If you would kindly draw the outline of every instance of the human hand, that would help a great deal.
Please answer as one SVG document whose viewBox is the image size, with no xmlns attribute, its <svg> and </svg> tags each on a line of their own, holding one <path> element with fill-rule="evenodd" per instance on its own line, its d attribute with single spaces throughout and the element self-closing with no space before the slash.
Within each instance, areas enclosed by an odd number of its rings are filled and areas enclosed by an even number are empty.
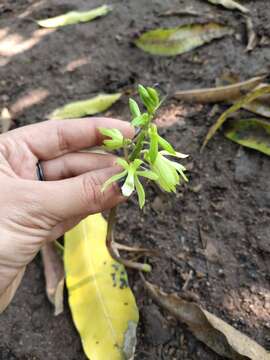
<svg viewBox="0 0 270 360">
<path fill-rule="evenodd" d="M 25 267 L 34 257 L 46 241 L 51 241 L 61 236 L 86 216 L 115 206 L 123 200 L 117 185 L 113 185 L 103 193 L 100 189 L 106 180 L 119 171 L 119 167 L 114 164 L 115 158 L 111 155 L 104 155 L 78 151 L 101 144 L 103 139 L 98 130 L 99 127 L 118 128 L 125 137 L 133 137 L 134 129 L 127 122 L 105 118 L 86 119 L 55 121 L 49 121 L 20 128 L 5 134 L 0 135 L 0 188 L 2 189 L 0 199 L 0 313 L 10 301 L 22 277 Z M 40 160 L 46 181 L 37 181 L 36 165 Z"/>
</svg>

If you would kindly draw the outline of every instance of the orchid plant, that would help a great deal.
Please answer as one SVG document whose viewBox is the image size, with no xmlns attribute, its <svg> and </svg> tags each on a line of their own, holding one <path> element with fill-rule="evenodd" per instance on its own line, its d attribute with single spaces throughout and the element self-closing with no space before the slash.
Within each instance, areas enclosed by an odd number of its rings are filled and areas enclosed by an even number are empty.
<svg viewBox="0 0 270 360">
<path fill-rule="evenodd" d="M 122 151 L 122 156 L 117 158 L 117 163 L 122 167 L 122 171 L 112 177 L 104 183 L 102 192 L 111 184 L 115 182 L 122 182 L 121 190 L 124 197 L 130 197 L 135 191 L 137 194 L 140 208 L 143 208 L 145 204 L 145 183 L 141 181 L 144 178 L 155 183 L 163 192 L 176 192 L 176 187 L 183 181 L 188 181 L 185 174 L 186 168 L 177 161 L 172 160 L 171 158 L 182 159 L 189 156 L 176 151 L 173 146 L 158 133 L 158 129 L 154 121 L 155 115 L 162 103 L 156 89 L 139 85 L 138 90 L 139 96 L 145 110 L 142 112 L 137 102 L 131 98 L 129 100 L 129 106 L 132 117 L 132 125 L 137 129 L 136 136 L 132 140 L 124 138 L 120 131 L 116 129 L 99 128 L 100 132 L 106 137 L 103 144 L 107 151 Z M 112 225 L 110 222 L 115 221 L 115 216 L 110 216 L 108 228 L 107 243 L 110 250 L 112 242 Z M 119 260 L 114 251 L 110 251 L 112 255 Z"/>
</svg>

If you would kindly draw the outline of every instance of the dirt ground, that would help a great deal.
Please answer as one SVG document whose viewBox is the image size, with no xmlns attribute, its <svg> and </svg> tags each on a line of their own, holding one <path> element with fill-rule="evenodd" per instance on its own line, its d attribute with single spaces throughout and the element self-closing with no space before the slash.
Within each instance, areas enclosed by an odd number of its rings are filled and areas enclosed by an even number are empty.
<svg viewBox="0 0 270 360">
<path fill-rule="evenodd" d="M 244 18 L 237 12 L 227 11 L 198 0 L 124 0 L 111 0 L 115 10 L 109 15 L 90 23 L 66 27 L 56 31 L 39 29 L 33 20 L 59 14 L 72 9 L 86 9 L 100 5 L 102 1 L 68 0 L 37 1 L 33 0 L 2 0 L 0 4 L 0 109 L 7 106 L 15 116 L 14 127 L 44 120 L 49 113 L 57 107 L 71 101 L 88 98 L 100 92 L 112 92 L 132 89 L 138 83 L 149 85 L 157 83 L 169 95 L 176 89 L 210 86 L 227 71 L 238 74 L 243 80 L 267 70 L 270 59 L 270 45 L 261 45 L 251 53 L 245 53 Z M 139 212 L 134 198 L 121 207 L 117 235 L 118 241 L 160 249 L 178 257 L 178 263 L 157 259 L 149 259 L 155 270 L 148 278 L 168 291 L 180 292 L 191 269 L 193 275 L 188 288 L 205 308 L 228 322 L 270 350 L 270 221 L 270 163 L 268 158 L 257 152 L 246 150 L 224 138 L 220 131 L 200 155 L 199 149 L 206 132 L 223 108 L 214 115 L 210 106 L 178 104 L 174 107 L 170 99 L 165 106 L 175 124 L 161 130 L 177 149 L 191 155 L 187 162 L 190 180 L 188 185 L 179 189 L 176 195 L 165 197 L 150 189 L 144 213 Z M 22 284 L 12 304 L 0 318 L 0 360 L 80 360 L 85 359 L 77 333 L 73 326 L 67 304 L 63 315 L 54 318 L 52 308 L 46 298 L 41 260 L 39 256 L 29 266 Z M 223 359 L 201 344 L 183 325 L 178 323 L 156 306 L 144 291 L 138 275 L 130 272 L 130 282 L 136 294 L 141 315 L 136 360 L 160 359 L 217 360 Z M 209 21 L 202 13 L 211 11 L 215 19 L 233 26 L 236 30 L 236 36 L 229 36 L 181 56 L 164 58 L 147 55 L 132 45 L 133 38 L 141 31 L 159 26 L 172 26 L 186 23 Z M 256 32 L 262 37 L 270 37 L 270 2 L 263 0 L 251 1 L 245 0 L 245 4 L 251 8 Z M 161 11 L 192 4 L 202 15 L 198 17 L 157 17 Z M 126 96 L 109 111 L 112 115 L 128 120 Z"/>
</svg>

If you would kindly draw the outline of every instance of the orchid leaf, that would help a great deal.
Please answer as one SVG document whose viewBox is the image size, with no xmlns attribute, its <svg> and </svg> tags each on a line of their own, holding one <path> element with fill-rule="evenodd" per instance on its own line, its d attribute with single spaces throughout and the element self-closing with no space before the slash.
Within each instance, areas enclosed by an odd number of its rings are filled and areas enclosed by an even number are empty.
<svg viewBox="0 0 270 360">
<path fill-rule="evenodd" d="M 179 55 L 210 42 L 215 39 L 221 38 L 227 35 L 232 35 L 234 31 L 232 28 L 216 23 L 210 23 L 206 24 L 193 24 L 172 28 L 160 28 L 143 33 L 134 43 L 141 49 L 153 55 L 168 56 L 172 56 Z"/>
<path fill-rule="evenodd" d="M 242 119 L 229 121 L 225 131 L 225 136 L 229 139 L 239 144 L 249 148 L 257 150 L 269 156 L 270 156 L 270 123 L 266 121 L 259 119 L 253 118 L 255 119 Z"/>
<path fill-rule="evenodd" d="M 86 22 L 88 22 L 95 19 L 95 18 L 107 15 L 112 9 L 112 7 L 107 5 L 104 5 L 88 11 L 71 11 L 65 14 L 55 17 L 42 20 L 38 20 L 37 23 L 40 26 L 46 28 L 56 28 L 64 26 L 69 25 Z"/>
<path fill-rule="evenodd" d="M 103 112 L 112 106 L 115 102 L 119 100 L 122 95 L 120 92 L 115 94 L 101 94 L 97 96 L 87 100 L 73 102 L 62 107 L 56 110 L 49 115 L 49 118 L 59 120 L 57 119 L 61 119 L 80 118 L 89 115 L 94 115 Z"/>
<path fill-rule="evenodd" d="M 106 239 L 107 225 L 102 215 L 96 214 L 88 217 L 65 235 L 65 246 L 64 259 L 67 285 L 69 297 L 69 302 L 75 326 L 80 334 L 85 354 L 91 360 L 109 359 L 115 360 L 133 359 L 136 341 L 136 331 L 139 315 L 135 300 L 128 283 L 127 275 L 123 266 L 111 258 L 106 247 Z"/>
</svg>

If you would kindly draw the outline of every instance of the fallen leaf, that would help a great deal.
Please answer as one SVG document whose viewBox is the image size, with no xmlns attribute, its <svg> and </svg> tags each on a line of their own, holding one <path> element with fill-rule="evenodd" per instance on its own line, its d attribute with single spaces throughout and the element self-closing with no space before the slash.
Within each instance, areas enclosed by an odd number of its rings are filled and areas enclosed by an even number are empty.
<svg viewBox="0 0 270 360">
<path fill-rule="evenodd" d="M 94 115 L 102 112 L 106 110 L 110 107 L 117 101 L 119 100 L 122 95 L 120 92 L 115 94 L 101 94 L 91 99 L 73 102 L 55 110 L 49 116 L 49 118 L 54 119 L 63 119 L 78 118 L 83 117 L 87 115 Z"/>
<path fill-rule="evenodd" d="M 225 8 L 232 10 L 237 10 L 241 11 L 241 12 L 246 14 L 250 12 L 250 10 L 237 2 L 232 0 L 206 0 L 209 2 L 215 5 L 220 5 L 224 7 Z"/>
<path fill-rule="evenodd" d="M 210 23 L 206 24 L 193 24 L 172 28 L 160 28 L 143 33 L 135 42 L 136 46 L 149 53 L 154 55 L 167 56 L 172 56 L 182 54 L 210 42 L 215 39 L 221 38 L 227 35 L 232 35 L 234 31 L 232 28 L 216 23 Z"/>
<path fill-rule="evenodd" d="M 107 5 L 104 5 L 88 11 L 72 11 L 62 15 L 55 17 L 42 20 L 38 20 L 37 23 L 40 26 L 46 28 L 56 28 L 68 25 L 70 25 L 84 22 L 88 22 L 98 17 L 104 16 L 108 14 L 112 9 L 112 7 Z"/>
<path fill-rule="evenodd" d="M 200 16 L 201 14 L 202 13 L 196 10 L 192 7 L 185 7 L 187 8 L 177 9 L 171 9 L 159 14 L 160 17 L 171 16 Z"/>
<path fill-rule="evenodd" d="M 253 118 L 251 119 L 242 119 L 229 121 L 226 127 L 225 136 L 229 139 L 233 141 L 246 147 L 254 149 L 259 151 L 265 154 L 270 156 L 270 123 L 266 121 L 259 119 Z"/>
<path fill-rule="evenodd" d="M 252 101 L 251 103 L 245 104 L 241 107 L 244 109 L 264 117 L 270 118 L 270 94 L 265 94 Z M 257 77 L 250 79 L 250 89 L 249 88 L 249 80 L 246 82 L 248 87 L 240 89 L 238 96 L 234 97 L 229 97 L 225 99 L 228 103 L 233 104 L 235 99 L 239 98 L 239 97 L 244 95 L 247 90 L 252 90 L 254 88 L 258 89 L 269 85 L 262 82 L 266 76 L 262 75 Z M 217 80 L 217 81 L 221 87 L 228 84 L 233 85 L 237 85 L 238 79 L 238 75 L 234 74 L 229 76 L 227 75 Z M 259 84 L 256 82 L 257 78 L 260 82 Z M 254 79 L 254 84 L 252 83 Z"/>
<path fill-rule="evenodd" d="M 239 100 L 223 113 L 218 119 L 214 125 L 210 128 L 204 141 L 201 150 L 203 150 L 206 145 L 211 138 L 213 137 L 216 132 L 224 123 L 228 118 L 231 115 L 238 110 L 244 106 L 245 106 L 258 98 L 263 95 L 266 94 L 270 93 L 270 86 L 266 86 L 254 90 Z"/>
<path fill-rule="evenodd" d="M 250 16 L 247 16 L 246 19 L 246 27 L 248 43 L 246 49 L 247 52 L 254 50 L 258 43 L 258 38 L 256 32 L 254 31 L 254 27 L 252 19 Z"/>
<path fill-rule="evenodd" d="M 64 259 L 66 275 L 66 280 L 69 296 L 69 302 L 74 322 L 80 334 L 86 356 L 92 360 L 108 359 L 112 360 L 133 359 L 136 342 L 136 331 L 139 315 L 135 300 L 128 283 L 127 275 L 123 266 L 111 258 L 106 247 L 106 240 L 107 224 L 101 214 L 97 214 L 88 217 L 65 235 L 65 246 Z"/>
<path fill-rule="evenodd" d="M 257 343 L 216 316 L 212 314 L 194 302 L 187 301 L 180 297 L 174 294 L 167 294 L 162 291 L 156 286 L 148 282 L 142 277 L 145 286 L 153 299 L 161 306 L 173 315 L 180 321 L 186 324 L 190 330 L 196 337 L 219 355 L 235 360 L 270 360 L 270 354 L 262 347 Z"/>
<path fill-rule="evenodd" d="M 6 107 L 2 109 L 0 116 L 0 132 L 3 133 L 7 132 L 10 128 L 12 125 L 12 117 L 8 109 Z"/>
<path fill-rule="evenodd" d="M 41 250 L 42 258 L 43 262 L 47 296 L 50 302 L 54 305 L 55 311 L 55 317 L 63 312 L 63 303 L 64 281 L 64 269 L 63 262 L 55 247 L 54 243 L 46 243 Z"/>
<path fill-rule="evenodd" d="M 259 99 L 256 100 L 243 106 L 243 109 L 245 109 L 249 111 L 267 118 L 270 118 L 270 105 L 266 103 L 265 103 Z"/>
<path fill-rule="evenodd" d="M 214 87 L 215 88 L 196 89 L 184 91 L 178 91 L 172 96 L 179 100 L 190 102 L 205 103 L 215 103 L 219 102 L 228 101 L 238 98 L 253 89 L 258 85 L 264 80 L 266 76 L 262 75 L 263 76 L 257 76 L 246 81 L 224 86 Z"/>
</svg>

